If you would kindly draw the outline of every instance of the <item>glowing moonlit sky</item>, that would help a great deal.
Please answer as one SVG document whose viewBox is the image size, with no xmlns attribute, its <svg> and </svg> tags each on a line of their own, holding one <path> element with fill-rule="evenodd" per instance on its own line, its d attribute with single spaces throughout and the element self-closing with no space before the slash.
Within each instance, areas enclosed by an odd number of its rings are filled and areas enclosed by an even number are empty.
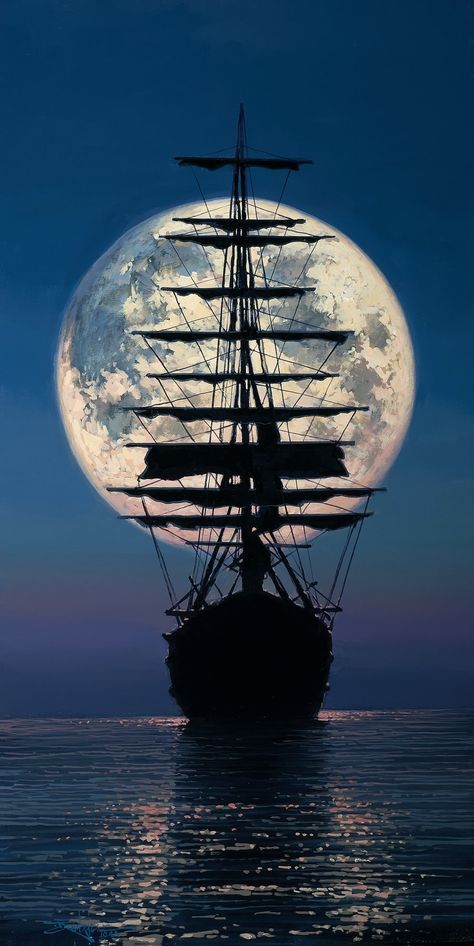
<svg viewBox="0 0 474 946">
<path fill-rule="evenodd" d="M 402 450 L 387 479 L 388 492 L 377 501 L 377 513 L 364 529 L 335 641 L 336 653 L 330 698 L 333 706 L 457 705 L 472 701 L 472 652 L 470 590 L 472 570 L 472 381 L 470 103 L 472 99 L 467 1 L 415 0 L 316 3 L 312 0 L 162 1 L 114 2 L 112 17 L 109 4 L 17 1 L 0 9 L 3 128 L 2 162 L 2 534 L 4 541 L 0 713 L 170 712 L 161 660 L 160 616 L 166 604 L 148 539 L 118 520 L 91 488 L 70 452 L 56 405 L 54 359 L 60 325 L 71 295 L 86 271 L 122 233 L 155 213 L 199 199 L 193 174 L 174 166 L 171 155 L 228 148 L 233 143 L 239 101 L 246 102 L 250 145 L 277 153 L 314 158 L 314 166 L 292 176 L 284 199 L 347 234 L 386 275 L 407 317 L 415 348 L 418 386 L 414 417 Z M 228 189 L 224 173 L 197 175 L 209 198 Z M 255 173 L 256 192 L 277 199 L 282 180 Z M 189 558 L 172 549 L 170 565 L 179 585 L 189 572 Z"/>
</svg>

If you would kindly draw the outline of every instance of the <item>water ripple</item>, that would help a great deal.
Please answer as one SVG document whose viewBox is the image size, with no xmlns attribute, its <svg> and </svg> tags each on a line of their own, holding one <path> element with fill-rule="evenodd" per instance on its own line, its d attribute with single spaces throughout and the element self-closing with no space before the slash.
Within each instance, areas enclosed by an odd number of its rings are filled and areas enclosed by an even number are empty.
<svg viewBox="0 0 474 946">
<path fill-rule="evenodd" d="M 229 943 L 271 939 L 275 944 L 369 942 L 393 943 L 466 942 L 474 937 L 472 901 L 472 712 L 327 712 L 320 723 L 282 727 L 189 726 L 178 719 L 0 721 L 0 880 L 1 942 L 13 946 L 37 946 L 39 933 L 44 946 L 86 942 L 71 932 L 43 934 L 53 924 L 92 927 L 91 936 L 104 944 Z"/>
</svg>

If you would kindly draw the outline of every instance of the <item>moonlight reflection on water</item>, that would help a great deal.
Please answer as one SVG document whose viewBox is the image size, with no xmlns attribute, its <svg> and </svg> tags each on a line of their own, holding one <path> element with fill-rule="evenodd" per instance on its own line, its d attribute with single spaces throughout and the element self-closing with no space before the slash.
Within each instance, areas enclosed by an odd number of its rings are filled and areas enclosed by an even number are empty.
<svg viewBox="0 0 474 946">
<path fill-rule="evenodd" d="M 4 929 L 12 930 L 9 945 L 32 944 L 42 922 L 85 923 L 108 933 L 101 942 L 157 945 L 182 940 L 238 943 L 267 938 L 279 944 L 306 943 L 313 935 L 322 943 L 379 942 L 408 944 L 441 941 L 456 927 L 468 938 L 474 930 L 465 839 L 470 822 L 468 761 L 472 756 L 472 714 L 432 712 L 323 713 L 323 722 L 277 729 L 195 728 L 177 720 L 14 721 L 0 723 L 6 759 L 1 778 L 6 786 L 15 777 L 16 797 L 6 803 L 6 841 L 2 855 L 0 891 Z M 40 939 L 46 946 L 70 944 L 72 939 L 56 934 Z"/>
</svg>

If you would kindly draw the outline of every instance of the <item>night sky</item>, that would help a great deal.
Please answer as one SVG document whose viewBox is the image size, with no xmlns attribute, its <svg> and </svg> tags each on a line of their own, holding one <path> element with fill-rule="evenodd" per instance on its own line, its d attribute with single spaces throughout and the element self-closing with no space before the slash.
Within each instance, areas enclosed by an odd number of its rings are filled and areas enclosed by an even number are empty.
<svg viewBox="0 0 474 946">
<path fill-rule="evenodd" d="M 471 217 L 469 3 L 441 0 L 136 0 L 13 0 L 0 5 L 1 185 L 2 450 L 0 709 L 2 715 L 174 713 L 162 663 L 165 595 L 149 538 L 121 522 L 93 491 L 69 451 L 56 404 L 53 358 L 65 305 L 84 272 L 122 232 L 154 212 L 198 198 L 192 174 L 173 165 L 172 154 L 208 152 L 233 145 L 239 102 L 246 104 L 249 143 L 258 149 L 314 158 L 314 167 L 293 177 L 284 199 L 344 231 L 376 262 L 398 295 L 412 332 L 417 364 L 417 401 L 411 430 L 360 543 L 335 638 L 336 658 L 328 707 L 458 707 L 472 702 L 472 500 L 473 360 L 470 221 Z M 174 550 L 167 556 L 176 577 L 188 575 L 190 556 Z M 222 194 L 228 179 L 200 175 L 210 197 Z M 268 176 L 261 180 L 260 197 L 278 197 Z"/>
</svg>

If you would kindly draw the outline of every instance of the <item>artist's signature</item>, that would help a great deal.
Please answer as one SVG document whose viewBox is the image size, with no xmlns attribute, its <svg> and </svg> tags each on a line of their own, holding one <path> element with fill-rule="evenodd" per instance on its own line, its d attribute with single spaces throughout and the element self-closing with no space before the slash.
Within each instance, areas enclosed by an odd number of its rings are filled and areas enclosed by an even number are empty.
<svg viewBox="0 0 474 946">
<path fill-rule="evenodd" d="M 86 924 L 77 924 L 60 921 L 51 921 L 46 924 L 50 928 L 43 931 L 45 935 L 50 935 L 63 932 L 69 932 L 77 937 L 81 937 L 86 943 L 94 945 L 99 943 L 106 939 L 111 940 L 115 937 L 117 939 L 122 936 L 123 930 L 119 932 L 116 928 L 96 927 Z"/>
</svg>

